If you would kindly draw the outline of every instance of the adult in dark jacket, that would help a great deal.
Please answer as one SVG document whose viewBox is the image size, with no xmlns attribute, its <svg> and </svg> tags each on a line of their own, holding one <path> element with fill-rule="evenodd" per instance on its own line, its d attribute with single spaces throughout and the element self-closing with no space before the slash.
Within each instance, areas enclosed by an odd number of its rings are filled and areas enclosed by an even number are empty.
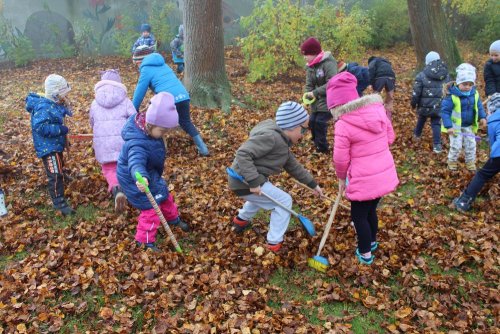
<svg viewBox="0 0 500 334">
<path fill-rule="evenodd" d="M 339 60 L 338 65 L 338 73 L 345 71 L 349 72 L 355 76 L 357 80 L 357 84 L 356 89 L 359 96 L 362 96 L 364 91 L 370 84 L 369 70 L 368 67 L 360 66 L 358 63 L 354 62 L 345 63 Z"/>
<path fill-rule="evenodd" d="M 179 218 L 177 207 L 165 181 L 162 177 L 166 156 L 166 150 L 162 138 L 169 129 L 178 126 L 178 115 L 175 107 L 173 94 L 162 92 L 153 97 L 146 113 L 139 113 L 130 117 L 122 130 L 122 136 L 124 143 L 117 163 L 117 177 L 121 187 L 128 200 L 133 206 L 141 211 L 139 216 L 136 234 L 135 238 L 139 245 L 156 250 L 154 243 L 157 230 L 160 224 L 160 220 L 144 192 L 142 185 L 136 182 L 135 172 L 140 173 L 147 181 L 149 188 L 159 207 L 169 224 L 180 226 L 182 230 L 189 231 L 189 226 Z"/>
<path fill-rule="evenodd" d="M 385 89 L 384 105 L 388 117 L 391 119 L 393 110 L 394 95 L 395 85 L 395 74 L 392 68 L 391 64 L 387 59 L 380 57 L 371 56 L 368 60 L 370 83 L 374 91 L 381 93 Z"/>
<path fill-rule="evenodd" d="M 156 94 L 160 92 L 168 92 L 174 96 L 175 100 L 175 104 L 179 117 L 179 124 L 183 130 L 192 137 L 200 155 L 205 156 L 209 156 L 209 151 L 197 129 L 192 122 L 190 114 L 190 97 L 188 92 L 172 70 L 165 62 L 164 58 L 158 53 L 154 53 L 152 49 L 147 49 L 147 55 L 144 50 L 138 49 L 137 52 L 141 55 L 134 55 L 134 61 L 139 67 L 140 75 L 133 97 L 133 103 L 136 109 L 138 110 L 148 89 L 150 89 Z"/>
<path fill-rule="evenodd" d="M 440 115 L 443 85 L 450 80 L 447 66 L 441 60 L 437 52 L 431 51 L 426 56 L 425 61 L 426 65 L 422 72 L 417 75 L 414 83 L 411 101 L 411 107 L 417 110 L 418 118 L 416 126 L 414 130 L 414 138 L 420 140 L 423 128 L 427 119 L 430 118 L 433 137 L 433 151 L 436 153 L 442 153 L 441 134 L 441 119 Z"/>
<path fill-rule="evenodd" d="M 309 125 L 314 143 L 317 151 L 321 153 L 328 153 L 330 150 L 327 137 L 328 124 L 332 117 L 331 113 L 328 110 L 326 100 L 326 87 L 330 78 L 337 74 L 337 65 L 336 61 L 330 52 L 326 52 L 322 51 L 320 43 L 317 39 L 310 37 L 301 46 L 301 51 L 307 63 L 306 68 L 306 78 L 305 93 L 308 98 L 317 100 L 312 105 L 312 114 L 310 118 Z"/>
<path fill-rule="evenodd" d="M 486 95 L 489 96 L 500 92 L 500 39 L 491 44 L 489 51 L 490 55 L 490 59 L 485 64 L 483 73 L 484 77 Z"/>
</svg>

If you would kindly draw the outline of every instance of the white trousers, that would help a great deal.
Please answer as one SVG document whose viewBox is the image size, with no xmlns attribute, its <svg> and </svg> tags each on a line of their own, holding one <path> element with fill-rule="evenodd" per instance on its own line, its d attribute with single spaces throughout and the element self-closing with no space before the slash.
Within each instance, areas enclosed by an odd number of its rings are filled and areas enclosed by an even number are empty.
<svg viewBox="0 0 500 334">
<path fill-rule="evenodd" d="M 246 201 L 240 210 L 238 215 L 241 219 L 250 220 L 255 216 L 260 209 L 268 210 L 272 210 L 270 220 L 270 227 L 267 236 L 267 242 L 271 244 L 276 244 L 282 242 L 290 220 L 290 213 L 278 206 L 266 197 L 262 195 L 250 194 L 251 195 L 242 196 Z M 284 205 L 286 207 L 290 209 L 292 208 L 292 198 L 289 194 L 275 186 L 268 181 L 261 186 L 262 191 Z"/>
<path fill-rule="evenodd" d="M 458 161 L 459 156 L 463 147 L 465 155 L 465 162 L 476 162 L 476 144 L 475 135 L 472 130 L 472 127 L 462 127 L 460 132 L 456 135 L 450 135 L 450 147 L 448 155 L 448 161 L 454 162 Z"/>
</svg>

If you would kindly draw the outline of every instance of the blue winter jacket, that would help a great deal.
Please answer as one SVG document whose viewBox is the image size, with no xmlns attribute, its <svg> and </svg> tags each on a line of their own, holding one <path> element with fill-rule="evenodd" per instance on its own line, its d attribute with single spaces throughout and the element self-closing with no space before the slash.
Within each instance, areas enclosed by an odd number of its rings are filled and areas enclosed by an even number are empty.
<svg viewBox="0 0 500 334">
<path fill-rule="evenodd" d="M 164 58 L 158 53 L 152 53 L 144 58 L 140 66 L 140 74 L 133 98 L 133 103 L 137 111 L 138 110 L 149 87 L 155 94 L 161 92 L 167 92 L 173 95 L 176 103 L 182 102 L 190 99 L 188 92 L 172 70 L 165 62 Z"/>
<path fill-rule="evenodd" d="M 155 45 L 156 43 L 156 41 L 154 35 L 150 33 L 151 34 L 147 37 L 143 37 L 142 35 L 137 39 L 132 48 L 132 53 L 134 53 L 136 49 L 140 46 L 146 45 L 146 46 L 150 47 Z"/>
<path fill-rule="evenodd" d="M 490 152 L 490 157 L 495 158 L 500 157 L 500 109 L 497 109 L 493 114 L 488 117 L 488 135 L 491 149 Z"/>
<path fill-rule="evenodd" d="M 370 85 L 370 80 L 369 71 L 368 67 L 364 67 L 355 62 L 352 62 L 347 64 L 346 69 L 347 71 L 355 76 L 357 80 L 357 84 L 356 89 L 358 93 L 359 97 L 363 95 L 363 91 Z"/>
<path fill-rule="evenodd" d="M 461 101 L 461 121 L 462 127 L 467 127 L 472 125 L 474 120 L 474 106 L 476 87 L 472 88 L 468 96 L 461 92 L 456 85 L 452 85 L 449 89 L 449 93 L 447 95 L 443 100 L 441 104 L 441 115 L 444 127 L 448 129 L 452 127 L 451 114 L 454 107 L 452 99 L 451 94 L 455 95 L 459 97 Z M 477 104 L 478 110 L 478 120 L 486 118 L 486 115 L 480 99 L 479 99 Z"/>
<path fill-rule="evenodd" d="M 59 104 L 36 93 L 29 93 L 26 99 L 26 109 L 31 115 L 31 124 L 34 146 L 36 151 L 37 157 L 41 158 L 49 154 L 56 152 L 63 152 L 66 144 L 66 135 L 61 134 L 65 115 L 72 116 L 71 112 L 63 105 Z"/>
<path fill-rule="evenodd" d="M 145 193 L 140 192 L 136 185 L 135 172 L 139 172 L 144 177 L 148 179 L 150 191 L 158 204 L 164 201 L 168 198 L 168 188 L 166 182 L 162 177 L 166 156 L 166 152 L 163 140 L 154 138 L 149 136 L 136 125 L 136 118 L 140 115 L 133 115 L 128 120 L 122 130 L 122 136 L 124 143 L 117 164 L 117 177 L 121 187 L 129 202 L 138 209 L 143 210 L 151 209 L 152 207 Z"/>
</svg>

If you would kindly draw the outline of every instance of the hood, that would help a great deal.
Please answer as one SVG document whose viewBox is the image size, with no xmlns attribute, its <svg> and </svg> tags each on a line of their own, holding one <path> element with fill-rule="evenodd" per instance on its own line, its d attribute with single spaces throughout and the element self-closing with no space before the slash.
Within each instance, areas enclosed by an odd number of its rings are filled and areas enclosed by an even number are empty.
<svg viewBox="0 0 500 334">
<path fill-rule="evenodd" d="M 26 111 L 32 114 L 40 107 L 48 108 L 52 105 L 57 105 L 62 107 L 62 105 L 59 105 L 54 101 L 47 98 L 41 94 L 30 92 L 26 99 L 26 103 L 25 107 Z M 69 112 L 67 108 L 63 108 L 64 110 L 64 115 L 62 116 L 71 116 L 71 113 Z"/>
<path fill-rule="evenodd" d="M 140 68 L 141 68 L 144 66 L 161 66 L 165 64 L 165 61 L 163 57 L 158 53 L 152 53 L 144 58 L 141 63 Z"/>
<path fill-rule="evenodd" d="M 126 87 L 122 84 L 115 81 L 109 80 L 101 80 L 96 84 L 94 89 L 95 93 L 95 99 L 100 106 L 107 108 L 112 108 L 119 104 L 126 98 L 127 94 Z"/>
<path fill-rule="evenodd" d="M 316 58 L 309 63 L 308 62 L 307 66 L 311 67 L 322 62 L 323 62 L 329 58 L 331 58 L 331 60 L 335 60 L 334 59 L 330 51 L 324 51 Z"/>
<path fill-rule="evenodd" d="M 380 104 L 380 107 L 383 108 L 383 100 L 381 96 L 377 94 L 370 94 L 354 100 L 332 110 L 332 114 L 335 120 L 339 119 L 355 127 L 369 131 L 373 133 L 379 133 L 386 130 L 387 117 L 382 113 L 375 112 L 372 108 L 364 108 L 364 107 L 375 104 Z"/>
<path fill-rule="evenodd" d="M 496 109 L 498 110 L 496 111 L 487 118 L 488 125 L 492 125 L 493 123 L 500 122 L 500 109 Z"/>
<path fill-rule="evenodd" d="M 278 133 L 285 141 L 289 146 L 291 145 L 291 141 L 290 140 L 285 134 L 281 128 L 279 128 L 275 121 L 271 119 L 270 119 L 263 121 L 258 124 L 251 130 L 250 135 L 251 136 L 257 136 L 263 134 L 269 133 L 270 131 L 274 131 Z"/>
<path fill-rule="evenodd" d="M 445 93 L 448 94 L 457 95 L 455 96 L 464 97 L 472 96 L 474 95 L 476 91 L 476 86 L 472 87 L 471 92 L 470 90 L 470 95 L 465 95 L 458 87 L 455 82 L 449 82 L 445 87 Z"/>
<path fill-rule="evenodd" d="M 126 140 L 142 140 L 149 139 L 152 137 L 147 136 L 145 132 L 140 129 L 136 124 L 136 117 L 139 117 L 140 114 L 135 114 L 128 119 L 122 130 L 121 134 L 123 139 Z"/>
<path fill-rule="evenodd" d="M 427 65 L 425 67 L 423 71 L 426 76 L 431 79 L 440 81 L 444 80 L 447 76 L 448 75 L 448 71 L 447 66 L 442 62 L 443 61 L 439 59 L 431 62 Z"/>
</svg>

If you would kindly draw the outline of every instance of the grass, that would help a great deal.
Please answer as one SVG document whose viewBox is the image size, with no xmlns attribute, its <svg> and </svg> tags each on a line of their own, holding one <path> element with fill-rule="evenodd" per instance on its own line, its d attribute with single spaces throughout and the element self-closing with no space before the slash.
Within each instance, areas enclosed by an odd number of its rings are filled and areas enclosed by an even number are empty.
<svg viewBox="0 0 500 334">
<path fill-rule="evenodd" d="M 76 208 L 76 214 L 71 216 L 64 216 L 54 214 L 56 213 L 52 206 L 44 205 L 38 207 L 39 211 L 47 217 L 49 221 L 52 220 L 51 228 L 57 230 L 64 229 L 74 225 L 79 221 L 84 221 L 91 222 L 95 220 L 99 213 L 99 210 L 96 206 L 92 205 L 85 206 L 81 205 Z"/>
<path fill-rule="evenodd" d="M 29 254 L 30 253 L 26 250 L 22 250 L 10 255 L 4 255 L 0 256 L 0 270 L 5 270 L 9 265 L 10 264 L 14 262 L 18 262 L 26 258 Z"/>
</svg>

